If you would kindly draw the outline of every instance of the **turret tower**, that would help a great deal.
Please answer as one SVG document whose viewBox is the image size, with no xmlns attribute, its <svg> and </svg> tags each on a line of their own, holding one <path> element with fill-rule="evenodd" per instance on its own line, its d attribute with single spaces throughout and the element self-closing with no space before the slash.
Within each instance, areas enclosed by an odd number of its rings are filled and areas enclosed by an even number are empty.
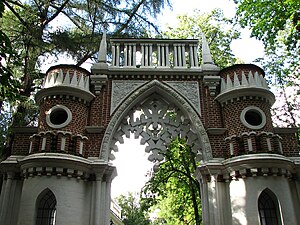
<svg viewBox="0 0 300 225">
<path fill-rule="evenodd" d="M 90 111 L 91 103 L 96 97 L 90 90 L 90 72 L 74 65 L 58 65 L 48 69 L 42 88 L 35 96 L 36 101 L 40 108 L 39 122 L 37 129 L 29 128 L 17 128 L 12 155 L 9 159 L 2 163 L 6 171 L 5 178 L 2 189 L 5 193 L 1 199 L 1 205 L 2 211 L 1 224 L 90 224 L 109 224 L 110 184 L 115 175 L 115 168 L 108 163 L 98 159 L 99 151 L 92 151 L 87 146 L 90 130 L 94 131 L 96 127 L 90 127 Z M 7 206 L 7 211 L 2 210 Z"/>
<path fill-rule="evenodd" d="M 201 183 L 203 215 L 204 224 L 224 225 L 229 224 L 282 224 L 284 220 L 286 224 L 296 224 L 298 220 L 297 212 L 290 204 L 299 204 L 298 198 L 292 197 L 294 192 L 294 180 L 298 175 L 297 158 L 289 158 L 300 156 L 295 135 L 296 129 L 279 129 L 273 127 L 270 110 L 275 100 L 274 94 L 270 90 L 265 79 L 264 70 L 252 64 L 239 64 L 220 70 L 220 84 L 219 89 L 216 93 L 214 102 L 219 102 L 221 109 L 221 118 L 223 122 L 223 129 L 225 147 L 222 154 L 218 148 L 213 149 L 213 154 L 217 157 L 200 165 L 196 173 Z"/>
<path fill-rule="evenodd" d="M 72 155 L 89 156 L 88 152 L 83 152 L 84 148 L 84 142 L 88 139 L 85 135 L 85 128 L 88 122 L 88 111 L 90 102 L 95 96 L 89 91 L 89 72 L 78 67 L 67 65 L 61 65 L 52 67 L 47 71 L 45 80 L 43 85 L 43 89 L 36 94 L 36 101 L 40 107 L 40 115 L 38 129 L 38 133 L 31 137 L 31 142 L 30 153 L 44 152 L 59 151 L 65 152 Z"/>
<path fill-rule="evenodd" d="M 230 157 L 244 154 L 260 152 L 271 152 L 282 153 L 278 145 L 274 146 L 274 144 L 278 143 L 278 136 L 274 135 L 270 111 L 271 107 L 275 101 L 274 95 L 268 87 L 265 79 L 263 70 L 254 65 L 234 65 L 236 66 L 228 67 L 220 72 L 221 80 L 221 89 L 219 95 L 215 98 L 222 105 L 223 111 L 224 125 L 227 130 L 228 137 L 225 138 L 229 146 L 229 151 L 228 156 Z"/>
</svg>

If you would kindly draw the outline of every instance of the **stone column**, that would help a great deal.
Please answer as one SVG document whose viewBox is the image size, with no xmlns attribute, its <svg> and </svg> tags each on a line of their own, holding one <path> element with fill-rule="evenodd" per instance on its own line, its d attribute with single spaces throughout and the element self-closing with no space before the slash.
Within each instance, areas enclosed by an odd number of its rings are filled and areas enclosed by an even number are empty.
<svg viewBox="0 0 300 225">
<path fill-rule="evenodd" d="M 101 173 L 96 173 L 95 176 L 95 185 L 92 186 L 95 188 L 94 193 L 94 208 L 93 212 L 94 218 L 93 224 L 96 225 L 105 225 L 103 221 L 102 222 L 103 218 L 101 218 L 101 211 L 104 211 L 101 209 L 102 203 L 101 199 L 102 193 L 102 180 L 103 174 Z"/>
<path fill-rule="evenodd" d="M 124 47 L 124 66 L 128 66 L 128 44 L 125 44 Z"/>
<path fill-rule="evenodd" d="M 120 44 L 117 44 L 116 47 L 116 53 L 115 60 L 116 58 L 115 66 L 120 66 Z"/>
<path fill-rule="evenodd" d="M 3 200 L 1 209 L 0 220 L 0 224 L 8 224 L 10 223 L 7 223 L 8 217 L 10 196 L 10 192 L 12 187 L 12 181 L 14 174 L 13 172 L 7 172 L 7 179 L 4 190 L 3 191 Z"/>
<path fill-rule="evenodd" d="M 174 67 L 177 67 L 178 65 L 178 54 L 177 56 L 178 52 L 177 49 L 178 45 L 176 44 L 174 44 L 173 47 L 174 51 L 173 49 L 173 57 L 174 63 Z"/>
<path fill-rule="evenodd" d="M 1 190 L 0 201 L 0 215 L 2 214 L 3 204 L 5 193 L 5 189 L 7 180 L 5 176 L 5 174 L 3 174 L 3 181 Z M 0 220 L 1 222 L 1 217 Z"/>
<path fill-rule="evenodd" d="M 185 44 L 181 44 L 181 49 L 182 57 L 182 61 L 181 66 L 186 67 L 186 63 L 185 52 Z"/>
</svg>

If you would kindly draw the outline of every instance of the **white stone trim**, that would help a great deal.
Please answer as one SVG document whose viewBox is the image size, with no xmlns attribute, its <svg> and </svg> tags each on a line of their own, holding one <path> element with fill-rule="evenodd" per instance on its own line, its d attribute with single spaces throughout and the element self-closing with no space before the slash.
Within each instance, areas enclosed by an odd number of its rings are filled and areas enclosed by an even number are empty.
<svg viewBox="0 0 300 225">
<path fill-rule="evenodd" d="M 45 150 L 46 142 L 46 137 L 43 137 L 42 141 L 42 145 L 41 150 L 44 151 Z"/>
<path fill-rule="evenodd" d="M 73 97 L 81 99 L 86 103 L 88 103 L 92 101 L 95 97 L 96 96 L 89 91 L 88 91 L 78 88 L 77 88 L 74 86 L 58 85 L 60 86 L 55 86 L 43 89 L 42 89 L 35 95 L 35 99 L 37 103 L 41 103 L 42 100 L 48 97 L 53 96 L 57 96 L 62 97 L 60 96 L 65 96 L 68 98 L 73 98 Z"/>
<path fill-rule="evenodd" d="M 47 125 L 51 127 L 56 129 L 65 127 L 66 126 L 71 122 L 72 118 L 72 114 L 70 110 L 66 106 L 62 105 L 56 105 L 46 112 L 46 121 Z M 57 109 L 62 109 L 66 112 L 68 116 L 66 120 L 66 121 L 61 124 L 59 124 L 57 125 L 52 123 L 50 119 L 50 114 L 56 110 L 59 110 Z"/>
<path fill-rule="evenodd" d="M 254 129 L 260 129 L 264 127 L 266 123 L 266 116 L 264 112 L 259 108 L 255 106 L 249 106 L 245 108 L 244 108 L 240 115 L 240 119 L 243 125 L 247 127 L 247 128 Z M 245 114 L 249 111 L 254 111 L 258 112 L 261 116 L 262 121 L 260 125 L 255 126 L 248 123 L 245 119 Z"/>
</svg>

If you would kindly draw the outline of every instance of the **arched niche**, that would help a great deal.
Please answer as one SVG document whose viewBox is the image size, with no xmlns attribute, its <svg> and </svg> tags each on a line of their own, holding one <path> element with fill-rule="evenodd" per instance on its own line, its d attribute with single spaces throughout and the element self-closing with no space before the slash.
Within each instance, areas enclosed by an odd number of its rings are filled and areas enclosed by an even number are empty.
<svg viewBox="0 0 300 225">
<path fill-rule="evenodd" d="M 281 214 L 280 206 L 279 202 L 275 194 L 268 188 L 267 188 L 263 190 L 259 196 L 258 201 L 258 209 L 260 221 L 260 224 L 265 225 L 282 225 L 281 218 L 280 212 Z"/>
<path fill-rule="evenodd" d="M 56 207 L 57 203 L 56 198 L 53 192 L 48 188 L 47 188 L 41 192 L 37 198 L 36 203 L 36 225 L 50 225 L 55 224 L 56 214 Z"/>
<path fill-rule="evenodd" d="M 180 115 L 180 121 L 176 119 L 175 121 L 167 122 L 169 125 L 164 128 L 173 130 L 168 130 L 168 134 L 178 132 L 176 135 L 188 135 L 188 142 L 193 143 L 194 149 L 198 154 L 198 160 L 206 161 L 212 158 L 211 148 L 207 134 L 200 118 L 199 114 L 183 96 L 167 84 L 157 80 L 153 80 L 141 86 L 132 92 L 119 106 L 115 111 L 107 128 L 101 145 L 100 158 L 105 161 L 113 160 L 114 158 L 112 151 L 117 151 L 116 141 L 122 142 L 122 136 L 127 134 L 129 130 L 135 133 L 135 135 L 139 134 L 142 138 L 141 142 L 146 142 L 151 147 L 145 150 L 151 152 L 150 159 L 155 161 L 161 159 L 157 151 L 158 146 L 164 147 L 167 143 L 166 140 L 170 139 L 166 133 L 164 138 L 158 138 L 154 144 L 153 148 L 153 140 L 150 140 L 145 137 L 145 130 L 149 131 L 148 127 L 144 127 L 141 132 L 141 127 L 145 122 L 143 118 L 141 118 L 137 121 L 131 121 L 132 112 L 142 107 L 154 107 L 153 100 L 157 99 L 161 107 L 164 103 L 172 112 L 172 107 L 176 110 L 175 115 Z M 150 116 L 152 120 L 148 120 L 146 123 L 162 123 L 161 117 L 159 122 L 157 118 L 161 112 L 157 111 L 154 117 Z M 171 121 L 168 118 L 164 118 L 163 124 L 166 125 L 165 121 Z"/>
</svg>

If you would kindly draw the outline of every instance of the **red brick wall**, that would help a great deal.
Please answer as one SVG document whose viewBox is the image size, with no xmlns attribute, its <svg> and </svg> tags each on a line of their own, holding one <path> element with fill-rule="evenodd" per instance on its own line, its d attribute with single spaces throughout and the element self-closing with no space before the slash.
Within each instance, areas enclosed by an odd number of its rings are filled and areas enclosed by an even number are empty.
<svg viewBox="0 0 300 225">
<path fill-rule="evenodd" d="M 32 134 L 33 136 L 33 133 L 18 133 L 16 129 L 16 133 L 13 136 L 12 154 L 13 155 L 27 155 L 29 151 L 30 143 L 30 139 L 29 139 Z"/>
<path fill-rule="evenodd" d="M 102 140 L 106 129 L 111 119 L 110 108 L 112 85 L 112 79 L 109 79 L 106 84 L 102 88 L 100 95 L 96 96 L 89 106 L 77 99 L 57 98 L 48 99 L 41 103 L 40 111 L 39 132 L 43 131 L 56 130 L 47 125 L 45 113 L 54 106 L 58 104 L 68 107 L 72 113 L 72 121 L 65 127 L 58 129 L 60 130 L 72 132 L 72 134 L 79 134 L 87 136 L 89 140 L 85 141 L 83 157 L 99 157 Z M 240 115 L 243 109 L 248 106 L 255 106 L 260 108 L 266 115 L 266 124 L 261 130 L 254 130 L 258 133 L 264 131 L 269 132 L 273 132 L 270 110 L 270 104 L 264 100 L 247 98 L 242 100 L 235 100 L 222 106 L 215 100 L 215 96 L 211 96 L 209 90 L 204 84 L 201 78 L 179 77 L 168 78 L 168 80 L 195 80 L 199 82 L 200 101 L 201 111 L 201 119 L 205 128 L 227 128 L 226 133 L 222 134 L 209 135 L 210 142 L 213 153 L 213 157 L 220 158 L 225 158 L 230 157 L 228 146 L 225 141 L 225 137 L 235 135 L 239 136 L 243 133 L 253 131 L 243 125 L 240 119 Z M 13 154 L 20 154 L 24 155 L 28 154 L 30 141 L 29 138 L 32 134 L 16 133 L 13 146 Z M 252 65 L 238 65 L 224 69 L 220 73 L 221 76 L 226 77 L 229 73 L 233 81 L 234 70 L 241 78 L 241 71 L 244 71 L 246 76 L 250 70 L 254 72 L 258 70 L 259 74 L 264 74 L 260 68 Z M 284 152 L 287 156 L 296 156 L 298 153 L 294 135 L 280 134 L 283 139 L 282 144 Z M 104 127 L 103 131 L 99 133 L 88 133 L 85 129 L 86 126 Z M 51 69 L 59 70 L 58 66 Z M 244 145 L 243 150 L 247 150 Z M 126 78 L 117 78 L 121 80 Z"/>
<path fill-rule="evenodd" d="M 238 100 L 235 100 L 234 102 L 224 105 L 223 109 L 224 109 L 223 113 L 224 123 L 225 126 L 228 130 L 228 136 L 235 135 L 239 135 L 244 132 L 249 132 L 253 130 L 249 128 L 248 128 L 242 124 L 241 119 L 240 121 L 240 116 L 243 109 L 249 106 L 255 106 L 259 108 L 265 113 L 266 117 L 266 124 L 262 129 L 256 130 L 254 131 L 259 132 L 264 131 L 268 132 L 272 132 L 273 130 L 271 116 L 270 109 L 270 105 L 266 102 L 262 100 L 258 100 L 247 98 L 248 99 L 236 101 Z"/>
<path fill-rule="evenodd" d="M 209 137 L 210 142 L 213 153 L 213 157 L 216 158 L 228 158 L 229 156 L 228 148 L 227 150 L 226 148 L 226 144 L 224 140 L 224 135 L 208 135 Z"/>
<path fill-rule="evenodd" d="M 103 137 L 103 133 L 99 134 L 87 134 L 86 136 L 88 137 L 88 141 L 86 141 L 85 146 L 84 156 L 87 157 L 99 157 L 101 144 Z"/>
<path fill-rule="evenodd" d="M 218 102 L 214 100 L 215 96 L 211 96 L 208 87 L 204 87 L 203 83 L 201 83 L 200 86 L 201 90 L 200 91 L 201 95 L 200 93 L 201 102 L 203 102 L 203 104 L 201 104 L 202 108 L 203 115 L 202 116 L 202 121 L 206 129 L 207 128 L 219 128 L 223 127 L 223 123 L 221 113 L 221 106 Z"/>
<path fill-rule="evenodd" d="M 288 133 L 284 134 L 281 133 L 280 135 L 282 138 L 282 142 L 281 140 L 283 150 L 283 154 L 286 156 L 291 157 L 299 157 L 299 151 L 300 151 L 297 140 L 296 134 L 292 133 Z"/>
<path fill-rule="evenodd" d="M 39 127 L 39 132 L 43 131 L 56 130 L 60 130 L 72 132 L 74 134 L 84 134 L 85 130 L 85 126 L 87 125 L 88 113 L 88 108 L 83 102 L 79 102 L 78 99 L 72 100 L 74 99 L 68 99 L 65 97 L 61 98 L 56 98 L 48 99 L 41 103 L 40 110 L 39 124 L 38 129 Z M 71 111 L 72 115 L 72 119 L 70 123 L 65 127 L 57 129 L 51 127 L 47 125 L 46 120 L 46 112 L 56 105 L 63 105 L 67 107 Z"/>
</svg>

